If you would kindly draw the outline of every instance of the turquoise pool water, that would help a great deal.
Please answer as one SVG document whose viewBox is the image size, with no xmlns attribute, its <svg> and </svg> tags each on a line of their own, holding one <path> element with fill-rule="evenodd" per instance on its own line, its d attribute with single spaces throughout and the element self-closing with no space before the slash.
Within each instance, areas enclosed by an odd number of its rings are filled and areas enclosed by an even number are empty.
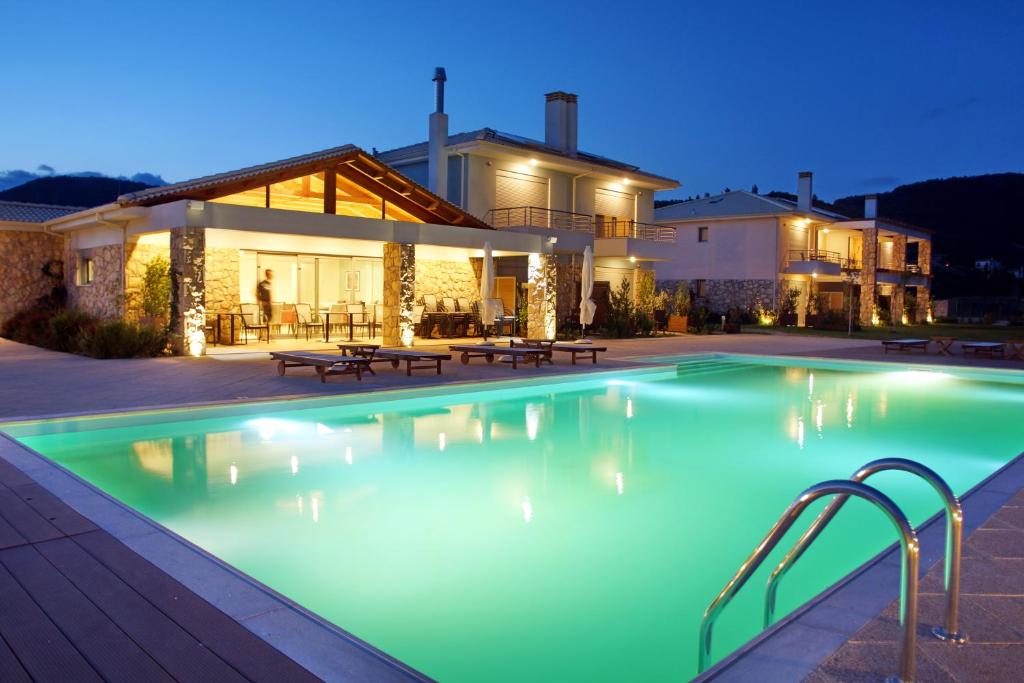
<svg viewBox="0 0 1024 683">
<path fill-rule="evenodd" d="M 678 368 L 610 374 L 583 380 L 400 393 L 377 400 L 364 396 L 37 423 L 4 428 L 19 440 L 191 541 L 386 652 L 443 681 L 522 681 L 685 680 L 694 674 L 701 612 L 788 503 L 805 487 L 823 479 L 843 477 L 875 457 L 898 456 L 922 460 L 962 493 L 1024 450 L 1024 386 L 990 375 L 971 376 L 885 367 L 718 358 L 680 361 Z M 787 578 L 779 596 L 786 612 L 813 596 L 893 541 L 890 525 L 866 504 L 854 499 Z M 731 606 L 716 626 L 715 657 L 723 656 L 758 632 L 766 565 Z M 906 475 L 888 473 L 872 479 L 918 523 L 940 509 L 928 486 Z"/>
</svg>

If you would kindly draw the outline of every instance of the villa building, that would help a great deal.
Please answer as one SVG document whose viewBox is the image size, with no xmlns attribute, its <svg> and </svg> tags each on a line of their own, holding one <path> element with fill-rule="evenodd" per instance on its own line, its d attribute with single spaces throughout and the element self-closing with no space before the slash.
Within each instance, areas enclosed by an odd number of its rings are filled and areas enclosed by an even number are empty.
<svg viewBox="0 0 1024 683">
<path fill-rule="evenodd" d="M 379 153 L 376 157 L 501 232 L 541 235 L 553 245 L 559 279 L 558 320 L 570 318 L 579 298 L 573 287 L 579 281 L 580 253 L 590 244 L 595 255 L 596 300 L 626 279 L 635 298 L 643 278 L 653 282 L 653 264 L 666 257 L 666 248 L 675 242 L 675 229 L 654 223 L 654 192 L 679 187 L 677 181 L 641 170 L 637 166 L 578 150 L 578 96 L 560 91 L 545 95 L 544 140 L 540 141 L 488 128 L 448 135 L 448 117 L 444 110 L 444 71 L 439 69 L 435 75 L 437 86 L 436 111 L 430 115 L 429 141 Z M 528 280 L 526 259 L 503 259 L 497 266 L 498 276 L 524 283 Z"/>
<path fill-rule="evenodd" d="M 852 315 L 863 325 L 877 324 L 880 318 L 889 318 L 893 324 L 926 320 L 931 287 L 931 231 L 877 216 L 877 197 L 866 198 L 864 218 L 854 219 L 813 206 L 812 173 L 800 172 L 796 202 L 740 191 L 686 201 L 656 209 L 654 222 L 677 229 L 677 242 L 664 248 L 669 257 L 654 264 L 659 282 L 670 289 L 683 280 L 712 311 L 725 312 L 729 307 L 778 309 L 783 297 L 792 289 L 799 290 L 798 324 L 804 325 L 809 297 L 825 301 L 830 310 L 843 311 L 859 298 L 859 307 Z"/>
</svg>

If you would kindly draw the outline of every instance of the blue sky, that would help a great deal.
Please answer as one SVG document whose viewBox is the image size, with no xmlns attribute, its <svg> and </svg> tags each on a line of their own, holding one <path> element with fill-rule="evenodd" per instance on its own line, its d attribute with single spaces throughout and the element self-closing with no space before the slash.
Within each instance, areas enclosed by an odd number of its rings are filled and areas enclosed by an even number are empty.
<svg viewBox="0 0 1024 683">
<path fill-rule="evenodd" d="M 95 171 L 118 176 L 149 172 L 174 181 L 346 143 L 384 149 L 425 139 L 434 65 L 446 66 L 449 76 L 447 106 L 453 132 L 486 126 L 533 137 L 543 137 L 543 93 L 560 88 L 580 94 L 580 148 L 636 164 L 684 182 L 677 195 L 719 191 L 724 187 L 794 190 L 798 170 L 814 170 L 818 196 L 828 199 L 933 177 L 1024 170 L 1024 48 L 1024 7 L 1012 2 L 853 3 L 681 2 L 646 3 L 318 2 L 49 2 L 6 0 L 0 6 L 0 44 L 5 47 L 4 96 L 0 102 L 0 171 L 49 165 L 61 172 Z"/>
</svg>

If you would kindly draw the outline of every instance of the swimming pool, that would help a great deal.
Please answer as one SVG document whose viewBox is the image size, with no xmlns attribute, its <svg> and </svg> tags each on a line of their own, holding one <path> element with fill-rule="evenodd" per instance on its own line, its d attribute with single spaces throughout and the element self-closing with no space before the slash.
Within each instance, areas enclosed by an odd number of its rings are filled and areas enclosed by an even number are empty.
<svg viewBox="0 0 1024 683">
<path fill-rule="evenodd" d="M 406 663 L 440 680 L 684 680 L 695 674 L 698 627 L 703 610 L 796 493 L 819 480 L 844 477 L 869 460 L 893 455 L 919 460 L 941 473 L 960 494 L 1024 450 L 1024 427 L 1016 417 L 1024 405 L 1024 389 L 1010 374 L 924 370 L 891 365 L 717 357 L 669 360 L 675 365 L 539 384 L 535 380 L 404 392 L 31 423 L 3 427 L 4 431 L 127 504 L 283 594 Z M 804 602 L 892 542 L 890 526 L 877 512 L 855 499 L 793 570 L 780 590 L 781 614 Z M 757 633 L 767 564 L 717 623 L 714 655 L 720 658 Z M 918 523 L 940 509 L 926 483 L 887 472 L 872 479 Z"/>
</svg>

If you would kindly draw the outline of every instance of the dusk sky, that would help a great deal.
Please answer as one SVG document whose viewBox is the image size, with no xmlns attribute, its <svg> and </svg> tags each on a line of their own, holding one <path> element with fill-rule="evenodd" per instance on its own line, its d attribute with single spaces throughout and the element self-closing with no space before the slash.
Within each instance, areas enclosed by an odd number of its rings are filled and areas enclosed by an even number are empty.
<svg viewBox="0 0 1024 683">
<path fill-rule="evenodd" d="M 814 170 L 816 193 L 826 200 L 929 178 L 1024 170 L 1024 7 L 1018 2 L 848 3 L 608 3 L 249 2 L 242 4 L 199 2 L 130 3 L 5 0 L 0 7 L 0 41 L 7 55 L 0 111 L 0 171 L 52 166 L 59 172 L 96 171 L 116 176 L 148 172 L 176 181 L 347 143 L 382 150 L 426 139 L 434 66 L 445 66 L 449 76 L 447 105 L 452 133 L 484 127 L 543 138 L 543 93 L 560 89 L 580 94 L 579 148 L 632 163 L 684 183 L 674 195 L 721 191 L 725 187 L 794 190 L 798 170 Z"/>
</svg>

